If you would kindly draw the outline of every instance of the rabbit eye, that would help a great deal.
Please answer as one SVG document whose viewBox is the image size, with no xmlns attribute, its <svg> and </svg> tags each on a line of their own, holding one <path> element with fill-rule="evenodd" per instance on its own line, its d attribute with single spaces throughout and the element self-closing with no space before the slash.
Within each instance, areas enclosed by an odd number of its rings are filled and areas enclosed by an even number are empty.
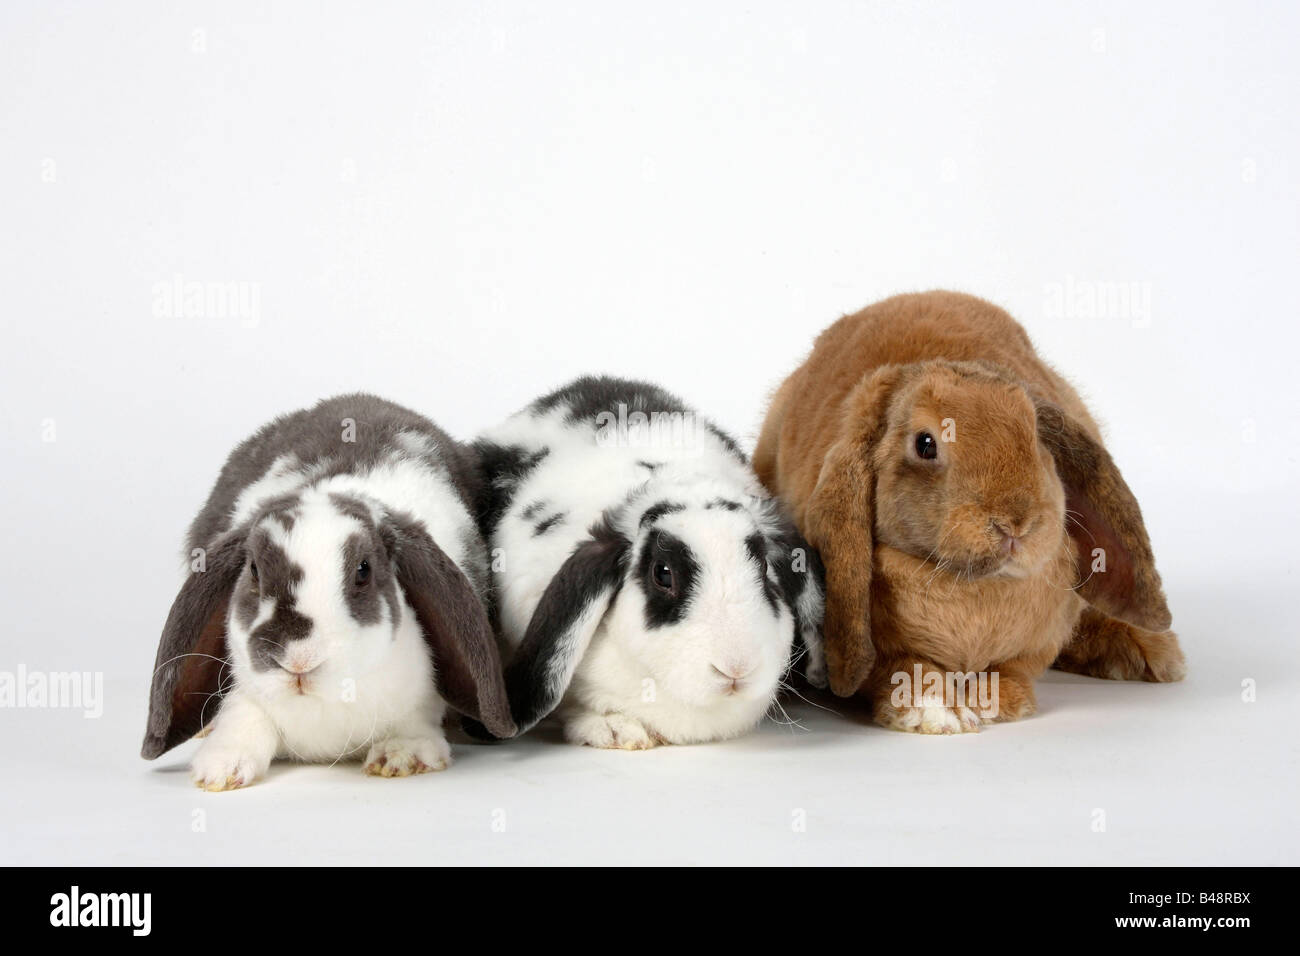
<svg viewBox="0 0 1300 956">
<path fill-rule="evenodd" d="M 368 560 L 362 560 L 358 565 L 355 572 L 354 581 L 357 586 L 363 586 L 370 580 L 371 569 Z"/>
<path fill-rule="evenodd" d="M 653 567 L 652 575 L 655 585 L 661 589 L 668 592 L 673 592 L 675 581 L 672 569 L 665 562 L 657 562 Z"/>
<path fill-rule="evenodd" d="M 918 457 L 925 460 L 934 460 L 937 456 L 937 443 L 932 435 L 928 432 L 921 432 L 917 434 L 915 441 L 915 450 Z"/>
</svg>

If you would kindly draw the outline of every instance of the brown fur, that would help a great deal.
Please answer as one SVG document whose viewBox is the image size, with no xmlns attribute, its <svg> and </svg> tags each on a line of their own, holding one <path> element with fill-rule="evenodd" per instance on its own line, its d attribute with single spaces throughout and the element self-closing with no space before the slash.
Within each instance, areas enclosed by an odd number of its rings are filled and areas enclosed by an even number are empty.
<svg viewBox="0 0 1300 956">
<path fill-rule="evenodd" d="M 832 690 L 845 697 L 861 690 L 872 697 L 878 721 L 911 730 L 917 718 L 889 702 L 892 676 L 915 666 L 945 672 L 998 671 L 1002 720 L 1033 713 L 1033 680 L 1051 664 L 1082 673 L 1159 680 L 1181 678 L 1182 661 L 1152 553 L 1137 503 L 1101 442 L 1099 429 L 1073 388 L 1038 357 L 1024 330 L 1003 310 L 969 295 L 936 292 L 893 297 L 838 321 L 820 335 L 808 360 L 785 381 L 772 401 L 753 460 L 764 485 L 785 498 L 806 538 L 821 550 L 827 576 L 825 645 Z M 925 461 L 913 452 L 915 436 L 923 430 L 939 439 L 939 458 Z M 1092 571 L 1096 548 L 1104 550 L 1105 572 Z M 971 715 L 957 713 L 964 730 Z"/>
</svg>

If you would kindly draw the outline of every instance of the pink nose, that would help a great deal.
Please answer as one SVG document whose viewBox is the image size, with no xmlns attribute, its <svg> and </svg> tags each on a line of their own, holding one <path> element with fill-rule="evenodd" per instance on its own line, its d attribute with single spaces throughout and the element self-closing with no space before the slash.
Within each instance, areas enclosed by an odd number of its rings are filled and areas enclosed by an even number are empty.
<svg viewBox="0 0 1300 956">
<path fill-rule="evenodd" d="M 1003 519 L 992 519 L 993 528 L 1002 536 L 1001 545 L 1002 550 L 1009 555 L 1014 555 L 1023 548 L 1023 538 L 1026 528 L 1026 522 L 1014 522 Z"/>
<path fill-rule="evenodd" d="M 716 664 L 711 665 L 713 670 L 721 677 L 731 682 L 729 690 L 734 691 L 738 689 L 750 675 L 754 673 L 757 667 L 740 664 L 730 663 L 721 667 Z"/>
<path fill-rule="evenodd" d="M 296 676 L 304 676 L 311 673 L 320 666 L 319 662 L 313 663 L 294 659 L 289 662 L 280 664 L 281 668 Z"/>
</svg>

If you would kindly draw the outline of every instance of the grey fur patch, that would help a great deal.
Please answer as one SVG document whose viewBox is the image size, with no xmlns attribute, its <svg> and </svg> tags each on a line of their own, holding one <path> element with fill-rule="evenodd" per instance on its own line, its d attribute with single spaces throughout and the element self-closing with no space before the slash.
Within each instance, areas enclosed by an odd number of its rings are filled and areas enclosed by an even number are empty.
<svg viewBox="0 0 1300 956">
<path fill-rule="evenodd" d="M 372 534 L 359 532 L 350 536 L 343 546 L 340 584 L 345 602 L 353 619 L 363 626 L 378 624 L 383 618 L 382 603 L 387 603 L 393 625 L 399 624 L 400 610 L 396 600 L 396 585 L 383 559 L 376 553 L 375 540 Z M 357 572 L 363 561 L 369 569 L 365 583 L 357 584 Z"/>
<path fill-rule="evenodd" d="M 249 536 L 246 548 L 249 560 L 237 583 L 235 599 L 235 618 L 244 629 L 250 628 L 257 617 L 261 601 L 267 599 L 292 607 L 295 602 L 294 593 L 305 573 L 262 528 L 257 528 Z"/>
<path fill-rule="evenodd" d="M 742 505 L 736 501 L 719 498 L 710 502 L 705 505 L 706 510 L 720 509 L 730 511 L 742 511 Z"/>
<path fill-rule="evenodd" d="M 656 413 L 690 415 L 702 424 L 705 430 L 742 463 L 747 463 L 748 459 L 736 441 L 716 425 L 700 416 L 678 396 L 652 383 L 609 376 L 584 376 L 537 400 L 528 408 L 536 414 L 545 414 L 559 407 L 566 408 L 566 422 L 573 425 L 584 421 L 593 425 L 601 414 L 607 412 L 617 415 L 621 405 L 629 414 L 640 412 L 649 415 Z"/>
<path fill-rule="evenodd" d="M 353 519 L 366 528 L 373 528 L 374 523 L 372 510 L 363 500 L 353 495 L 333 491 L 329 496 L 330 503 L 342 514 Z"/>
<path fill-rule="evenodd" d="M 643 528 L 652 524 L 665 515 L 682 511 L 686 508 L 683 504 L 666 501 L 659 501 L 648 508 L 641 516 L 639 524 Z"/>
<path fill-rule="evenodd" d="M 422 461 L 447 476 L 470 515 L 475 513 L 482 482 L 474 449 L 457 442 L 430 420 L 408 409 L 368 393 L 351 393 L 324 400 L 313 407 L 277 417 L 235 448 L 228 458 L 206 502 L 188 531 L 186 554 L 195 548 L 204 548 L 231 527 L 236 502 L 243 491 L 266 474 L 277 460 L 289 455 L 297 461 L 300 472 L 317 479 L 343 474 L 361 474 L 395 455 Z M 345 419 L 354 424 L 345 440 Z M 423 446 L 411 436 L 424 439 Z"/>
<path fill-rule="evenodd" d="M 397 592 L 397 583 L 392 571 L 385 544 L 374 519 L 371 508 L 357 496 L 334 492 L 330 497 L 331 504 L 344 515 L 356 521 L 360 527 L 359 531 L 349 536 L 342 548 L 340 587 L 351 616 L 361 625 L 375 625 L 383 619 L 381 601 L 388 606 L 389 618 L 394 628 L 401 622 L 401 610 Z M 370 576 L 364 585 L 356 584 L 356 572 L 362 561 L 368 562 Z"/>
<path fill-rule="evenodd" d="M 482 600 L 486 600 L 490 590 L 490 572 L 487 545 L 475 527 L 471 526 L 465 528 L 461 539 L 463 558 L 461 570 L 469 581 L 474 593 Z"/>
<path fill-rule="evenodd" d="M 537 523 L 534 529 L 534 536 L 536 537 L 544 534 L 556 525 L 563 522 L 567 516 L 563 513 L 556 513 L 549 516 Z"/>
<path fill-rule="evenodd" d="M 278 665 L 279 656 L 290 642 L 308 637 L 312 629 L 312 620 L 299 612 L 293 607 L 278 602 L 271 618 L 256 628 L 249 637 L 251 663 L 256 670 L 270 670 Z"/>
<path fill-rule="evenodd" d="M 303 569 L 289 558 L 286 552 L 270 538 L 265 529 L 259 527 L 250 534 L 247 546 L 249 561 L 236 585 L 235 608 L 236 619 L 244 629 L 250 629 L 249 649 L 252 666 L 258 670 L 268 670 L 278 666 L 278 658 L 287 643 L 307 637 L 311 633 L 312 621 L 296 610 L 296 590 L 304 575 Z M 270 618 L 253 628 L 262 600 L 272 600 L 274 608 Z"/>
<path fill-rule="evenodd" d="M 472 447 L 478 458 L 482 479 L 479 485 L 479 495 L 475 512 L 483 536 L 490 537 L 511 504 L 517 488 L 549 453 L 549 448 L 543 448 L 531 451 L 518 445 L 501 445 L 485 440 L 480 440 Z"/>
</svg>

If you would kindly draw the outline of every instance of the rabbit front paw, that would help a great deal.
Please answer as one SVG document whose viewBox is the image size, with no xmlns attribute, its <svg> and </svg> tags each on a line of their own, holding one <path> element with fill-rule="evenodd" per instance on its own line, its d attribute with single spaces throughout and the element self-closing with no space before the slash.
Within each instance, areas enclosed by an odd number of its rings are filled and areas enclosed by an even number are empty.
<svg viewBox="0 0 1300 956">
<path fill-rule="evenodd" d="M 210 792 L 219 792 L 236 789 L 250 785 L 265 773 L 269 766 L 268 761 L 222 744 L 212 745 L 210 737 L 198 750 L 191 765 L 191 777 L 196 786 Z"/>
<path fill-rule="evenodd" d="M 976 711 L 963 705 L 951 707 L 936 703 L 901 707 L 889 705 L 878 708 L 875 715 L 877 722 L 888 729 L 924 734 L 943 735 L 978 732 L 983 721 Z"/>
<path fill-rule="evenodd" d="M 658 737 L 647 730 L 638 720 L 619 713 L 600 714 L 592 713 L 583 713 L 567 720 L 564 730 L 566 739 L 573 743 L 606 749 L 645 750 L 655 747 L 660 741 Z"/>
<path fill-rule="evenodd" d="M 400 777 L 443 770 L 451 764 L 451 755 L 449 746 L 445 739 L 440 737 L 420 737 L 416 738 L 391 738 L 374 744 L 370 749 L 363 766 L 365 774 L 387 777 Z"/>
</svg>

